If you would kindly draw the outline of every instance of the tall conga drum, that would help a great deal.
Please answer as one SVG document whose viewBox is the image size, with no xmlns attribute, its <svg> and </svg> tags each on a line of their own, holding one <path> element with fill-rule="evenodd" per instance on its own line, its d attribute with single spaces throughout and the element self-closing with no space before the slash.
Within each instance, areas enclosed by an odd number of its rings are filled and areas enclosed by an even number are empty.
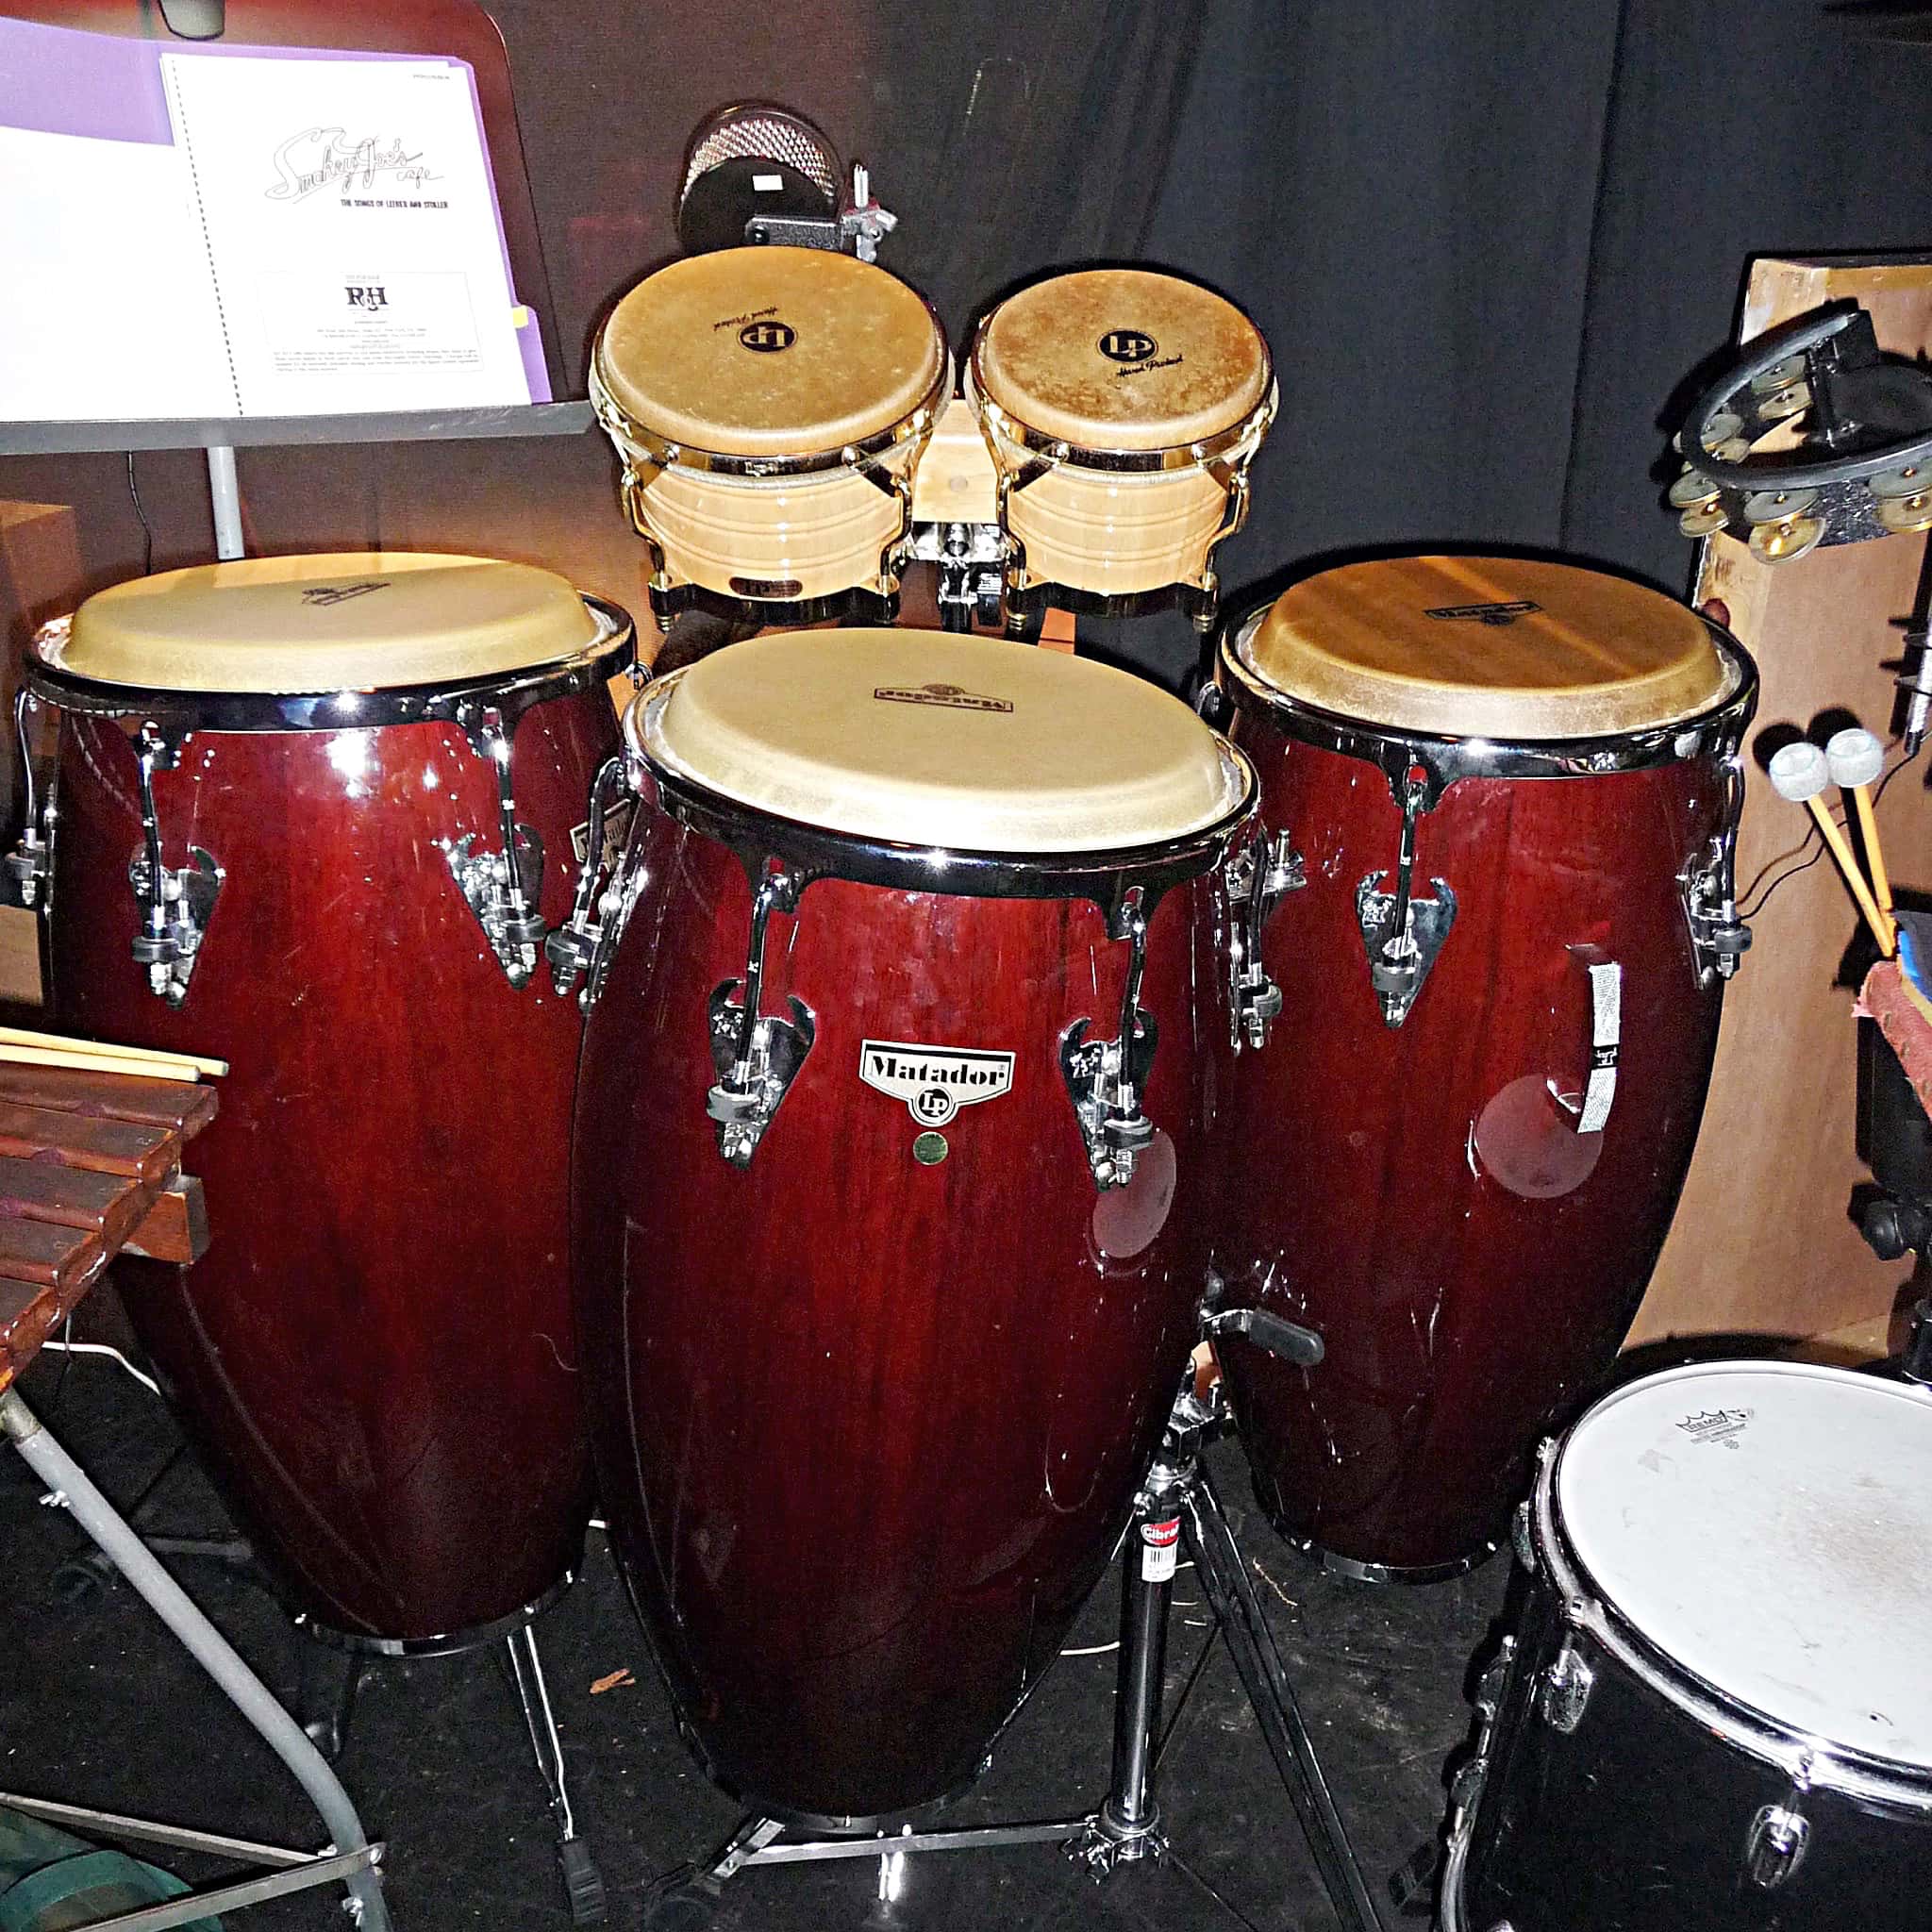
<svg viewBox="0 0 1932 1932">
<path fill-rule="evenodd" d="M 1420 1579 L 1454 1573 L 1492 1549 L 1527 1481 L 1535 1441 L 1593 1391 L 1628 1329 L 1668 1228 L 1698 1130 L 1726 979 L 1748 939 L 1732 904 L 1741 737 L 1755 703 L 1756 670 L 1721 629 L 1661 594 L 1607 574 L 1555 562 L 1477 557 L 1400 557 L 1318 573 L 1230 628 L 1220 650 L 1219 686 L 1262 779 L 1267 851 L 1244 882 L 1239 1020 L 1215 1133 L 1225 1191 L 1217 1219 L 1217 1266 L 1230 1302 L 1258 1305 L 1320 1332 L 1325 1358 L 1301 1369 L 1237 1339 L 1218 1345 L 1261 1505 L 1284 1534 L 1358 1577 Z"/>
<path fill-rule="evenodd" d="M 1112 668 L 992 640 L 851 629 L 752 640 L 655 683 L 626 717 L 627 759 L 641 803 L 605 911 L 576 1120 L 574 1223 L 580 1330 L 602 1496 L 628 1583 L 696 1752 L 715 1779 L 780 1816 L 860 1820 L 914 1808 L 964 1786 L 1048 1663 L 1113 1551 L 1186 1366 L 1203 1273 L 1207 1042 L 1227 1024 L 1218 985 L 1203 994 L 1193 933 L 1210 873 L 1252 813 L 1248 763 L 1174 699 Z"/>
<path fill-rule="evenodd" d="M 366 554 L 287 557 L 177 571 L 105 590 L 37 641 L 26 673 L 34 697 L 60 714 L 48 921 L 54 1008 L 67 1031 L 227 1058 L 221 1119 L 197 1146 L 201 1172 L 223 1210 L 208 1256 L 192 1270 L 129 1263 L 121 1280 L 129 1314 L 199 1452 L 289 1606 L 320 1632 L 383 1651 L 449 1648 L 515 1626 L 564 1585 L 580 1550 L 591 1491 L 568 1285 L 568 1135 L 581 1015 L 537 973 L 544 929 L 567 914 L 589 782 L 617 741 L 606 680 L 631 661 L 628 620 L 545 571 L 461 556 Z"/>
<path fill-rule="evenodd" d="M 675 261 L 648 276 L 620 301 L 596 336 L 590 376 L 590 396 L 621 460 L 621 500 L 653 558 L 649 598 L 662 624 L 691 606 L 756 625 L 805 624 L 842 614 L 889 620 L 895 612 L 910 523 L 913 470 L 952 386 L 945 332 L 924 298 L 883 268 L 838 252 L 764 244 L 724 249 Z"/>
</svg>

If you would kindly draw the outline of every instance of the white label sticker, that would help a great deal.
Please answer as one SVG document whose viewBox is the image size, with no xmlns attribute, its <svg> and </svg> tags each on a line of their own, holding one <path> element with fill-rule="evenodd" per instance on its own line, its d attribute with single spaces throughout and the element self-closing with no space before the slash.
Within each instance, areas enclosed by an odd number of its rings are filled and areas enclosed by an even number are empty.
<svg viewBox="0 0 1932 1932">
<path fill-rule="evenodd" d="M 774 174 L 758 174 L 753 176 L 753 191 L 760 193 L 781 192 L 784 184 L 782 175 Z"/>
<path fill-rule="evenodd" d="M 941 1126 L 951 1121 L 962 1107 L 997 1098 L 1010 1090 L 1015 1060 L 1014 1053 L 867 1040 L 861 1042 L 860 1077 L 865 1085 L 905 1102 L 913 1120 L 924 1127 Z"/>
<path fill-rule="evenodd" d="M 1146 1582 L 1164 1582 L 1172 1579 L 1176 1573 L 1180 1525 L 1179 1520 L 1175 1518 L 1141 1524 L 1141 1577 Z"/>
<path fill-rule="evenodd" d="M 1592 1007 L 1592 1045 L 1591 1065 L 1576 1131 L 1580 1134 L 1602 1132 L 1610 1112 L 1616 1087 L 1621 1034 L 1621 968 L 1612 961 L 1592 962 L 1589 969 Z"/>
</svg>

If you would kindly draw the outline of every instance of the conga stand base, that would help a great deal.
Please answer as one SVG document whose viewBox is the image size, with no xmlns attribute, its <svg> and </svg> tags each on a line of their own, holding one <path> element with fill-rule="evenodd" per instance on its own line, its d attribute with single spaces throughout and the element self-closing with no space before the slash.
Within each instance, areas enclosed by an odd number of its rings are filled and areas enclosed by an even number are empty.
<svg viewBox="0 0 1932 1932">
<path fill-rule="evenodd" d="M 1162 1857 L 1170 1849 L 1155 1794 L 1155 1776 L 1163 1744 L 1162 1694 L 1166 1633 L 1178 1546 L 1184 1543 L 1285 1786 L 1334 1910 L 1348 1932 L 1379 1932 L 1379 1921 L 1258 1600 L 1199 1451 L 1218 1416 L 1215 1393 L 1197 1398 L 1191 1382 L 1174 1404 L 1159 1454 L 1136 1502 L 1125 1547 L 1111 1775 L 1108 1792 L 1096 1809 L 1080 1817 L 969 1828 L 822 1839 L 789 1838 L 786 1822 L 754 1814 L 705 1868 L 682 1867 L 653 1887 L 641 1924 L 657 1932 L 692 1932 L 710 1916 L 725 1881 L 751 1867 L 856 1858 L 878 1859 L 881 1904 L 896 1899 L 908 1855 L 1057 1843 L 1098 1879 L 1121 1864 Z"/>
</svg>

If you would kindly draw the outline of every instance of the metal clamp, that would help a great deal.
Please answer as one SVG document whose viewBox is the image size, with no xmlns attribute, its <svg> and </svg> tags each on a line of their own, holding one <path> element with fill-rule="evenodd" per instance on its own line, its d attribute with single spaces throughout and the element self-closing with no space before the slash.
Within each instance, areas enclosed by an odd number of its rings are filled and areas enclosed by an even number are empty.
<svg viewBox="0 0 1932 1932">
<path fill-rule="evenodd" d="M 128 878 L 141 916 L 141 927 L 129 946 L 134 960 L 144 968 L 151 991 L 176 1008 L 182 1004 L 225 873 L 202 846 L 190 845 L 187 864 L 175 870 L 164 865 L 153 786 L 153 773 L 175 767 L 181 745 L 168 742 L 154 721 L 146 721 L 139 731 L 137 756 L 143 842 L 129 860 Z"/>
<path fill-rule="evenodd" d="M 1455 894 L 1442 878 L 1432 877 L 1435 898 L 1418 898 L 1412 892 L 1417 818 L 1430 804 L 1429 774 L 1419 766 L 1408 770 L 1396 792 L 1403 817 L 1393 893 L 1379 889 L 1385 873 L 1370 872 L 1358 882 L 1356 897 L 1357 917 L 1369 963 L 1371 980 L 1390 1028 L 1403 1024 L 1453 924 L 1457 908 Z"/>
<path fill-rule="evenodd" d="M 24 684 L 16 692 L 14 702 L 14 724 L 25 793 L 23 832 L 18 845 L 4 858 L 5 875 L 11 902 L 30 908 L 42 904 L 51 873 L 53 808 L 51 796 L 42 809 L 37 803 L 31 737 L 27 723 L 28 708 L 35 701 L 31 689 Z"/>
<path fill-rule="evenodd" d="M 1266 1044 L 1270 1027 L 1282 1010 L 1282 993 L 1261 962 L 1262 931 L 1283 896 L 1307 885 L 1303 857 L 1292 848 L 1287 830 L 1272 835 L 1260 834 L 1231 854 L 1225 869 L 1225 888 L 1231 914 L 1229 949 L 1230 1041 L 1237 1055 L 1247 1044 L 1258 1049 Z"/>
<path fill-rule="evenodd" d="M 480 849 L 475 833 L 439 841 L 455 880 L 512 987 L 522 989 L 533 975 L 546 931 L 540 909 L 543 863 L 542 842 L 534 828 L 516 822 L 511 772 L 512 728 L 498 705 L 487 704 L 459 710 L 458 721 L 476 755 L 490 764 L 496 779 L 500 842 L 497 850 Z"/>
<path fill-rule="evenodd" d="M 1129 1183 L 1140 1153 L 1152 1143 L 1156 1130 L 1141 1107 L 1157 1047 L 1158 1031 L 1153 1015 L 1138 1005 L 1147 952 L 1142 888 L 1135 885 L 1125 892 L 1110 926 L 1110 936 L 1129 941 L 1130 952 L 1118 1036 L 1110 1041 L 1088 1041 L 1089 1019 L 1078 1020 L 1061 1036 L 1061 1071 L 1077 1118 L 1096 1186 L 1103 1190 Z"/>
<path fill-rule="evenodd" d="M 712 993 L 708 1007 L 708 1029 L 717 1082 L 708 1091 L 707 1110 L 714 1123 L 720 1155 L 735 1168 L 746 1168 L 815 1041 L 815 1016 L 800 998 L 790 997 L 791 1019 L 759 1014 L 767 924 L 772 910 L 794 912 L 808 874 L 770 858 L 754 890 L 752 924 L 745 977 L 723 982 Z"/>
<path fill-rule="evenodd" d="M 615 754 L 599 767 L 590 789 L 585 849 L 572 908 L 565 923 L 546 936 L 543 944 L 558 996 L 568 996 L 580 974 L 586 975 L 579 1005 L 587 1013 L 601 992 L 618 938 L 644 878 L 641 869 L 628 878 L 619 879 L 616 855 L 607 848 L 607 822 L 619 794 L 625 788 L 625 760 Z"/>
</svg>

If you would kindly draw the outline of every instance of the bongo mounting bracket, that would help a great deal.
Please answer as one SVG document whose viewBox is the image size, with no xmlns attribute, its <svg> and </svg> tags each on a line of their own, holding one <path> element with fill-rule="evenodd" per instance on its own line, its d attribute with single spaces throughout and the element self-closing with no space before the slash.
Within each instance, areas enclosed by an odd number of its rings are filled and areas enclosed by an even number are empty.
<svg viewBox="0 0 1932 1932">
<path fill-rule="evenodd" d="M 225 874 L 210 854 L 196 844 L 189 848 L 189 863 L 175 870 L 164 865 L 153 784 L 153 773 L 176 766 L 182 742 L 170 742 L 152 720 L 140 726 L 137 756 L 143 842 L 130 859 L 127 876 L 141 914 L 141 925 L 130 944 L 132 958 L 144 968 L 151 991 L 176 1008 L 183 1003 L 199 949 Z"/>
</svg>

